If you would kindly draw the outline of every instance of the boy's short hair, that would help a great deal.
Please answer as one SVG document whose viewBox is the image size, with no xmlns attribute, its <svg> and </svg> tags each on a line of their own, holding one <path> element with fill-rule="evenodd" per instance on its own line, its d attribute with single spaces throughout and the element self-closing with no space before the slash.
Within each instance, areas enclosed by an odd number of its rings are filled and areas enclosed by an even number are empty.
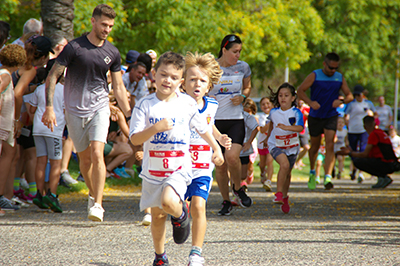
<svg viewBox="0 0 400 266">
<path fill-rule="evenodd" d="M 116 17 L 116 13 L 109 5 L 105 4 L 99 4 L 101 5 L 97 5 L 93 11 L 92 17 L 96 18 L 96 19 L 101 17 L 103 15 L 111 19 L 113 19 Z"/>
<path fill-rule="evenodd" d="M 328 62 L 332 61 L 337 62 L 341 61 L 340 60 L 340 58 L 338 54 L 333 52 L 326 54 L 326 55 L 324 60 Z"/>
<path fill-rule="evenodd" d="M 210 84 L 209 84 L 211 89 L 213 86 L 213 84 L 217 84 L 219 81 L 222 75 L 223 71 L 220 67 L 218 62 L 216 61 L 214 56 L 210 53 L 203 54 L 199 54 L 197 51 L 194 55 L 190 52 L 188 52 L 185 58 L 185 70 L 182 77 L 186 78 L 186 74 L 188 69 L 192 67 L 196 66 L 204 70 L 209 78 Z"/>
<path fill-rule="evenodd" d="M 366 116 L 363 118 L 363 122 L 365 126 L 371 126 L 375 125 L 375 118 L 371 116 Z"/>
<path fill-rule="evenodd" d="M 171 64 L 178 70 L 183 70 L 185 66 L 185 60 L 183 56 L 177 53 L 171 52 L 173 51 L 168 51 L 161 55 L 156 64 L 154 68 L 156 72 L 158 69 L 162 64 L 167 65 Z"/>
<path fill-rule="evenodd" d="M 138 69 L 139 66 L 141 66 L 145 68 L 146 68 L 146 65 L 142 62 L 136 62 L 134 63 L 129 65 L 128 70 L 127 68 L 126 73 L 129 73 L 132 69 L 136 69 L 134 70 Z"/>
<path fill-rule="evenodd" d="M 16 67 L 23 66 L 27 60 L 26 53 L 25 49 L 20 46 L 21 45 L 13 44 L 9 44 L 4 47 L 0 52 L 0 63 L 5 66 L 10 67 Z"/>
</svg>

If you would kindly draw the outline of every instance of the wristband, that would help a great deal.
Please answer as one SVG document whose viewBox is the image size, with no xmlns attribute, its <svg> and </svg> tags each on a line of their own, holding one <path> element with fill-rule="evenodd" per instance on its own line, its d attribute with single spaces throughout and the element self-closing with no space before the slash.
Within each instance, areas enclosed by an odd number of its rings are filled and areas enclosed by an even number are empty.
<svg viewBox="0 0 400 266">
<path fill-rule="evenodd" d="M 127 117 L 126 118 L 126 122 L 129 122 L 131 118 L 131 116 Z"/>
<path fill-rule="evenodd" d="M 245 101 L 247 97 L 243 94 L 239 95 L 245 98 L 244 99 Z"/>
<path fill-rule="evenodd" d="M 342 99 L 339 99 L 342 103 L 346 102 Z"/>
</svg>

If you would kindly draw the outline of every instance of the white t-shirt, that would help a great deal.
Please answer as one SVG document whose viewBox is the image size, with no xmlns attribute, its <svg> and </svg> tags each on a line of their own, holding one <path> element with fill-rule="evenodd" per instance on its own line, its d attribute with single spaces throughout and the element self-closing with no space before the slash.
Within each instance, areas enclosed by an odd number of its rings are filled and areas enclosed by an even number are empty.
<svg viewBox="0 0 400 266">
<path fill-rule="evenodd" d="M 135 91 L 134 90 L 137 83 L 135 80 L 132 84 L 130 81 L 129 77 L 129 73 L 126 73 L 122 75 L 123 82 L 126 88 L 130 93 L 132 95 L 136 97 L 135 102 L 136 100 L 136 104 L 140 99 L 149 94 L 149 93 L 146 80 L 144 77 L 140 80 L 137 87 Z"/>
<path fill-rule="evenodd" d="M 243 109 L 242 104 L 236 105 L 238 106 L 233 105 L 230 99 L 238 95 L 242 94 L 243 79 L 249 77 L 251 74 L 251 70 L 249 66 L 246 62 L 239 60 L 236 65 L 228 67 L 221 67 L 223 74 L 218 84 L 214 85 L 213 89 L 209 93 L 210 96 L 215 96 L 219 104 L 219 107 L 216 115 L 216 119 L 220 120 L 241 119 L 243 118 L 242 111 Z"/>
<path fill-rule="evenodd" d="M 245 135 L 244 142 L 242 143 L 246 143 L 249 139 L 253 130 L 257 128 L 259 125 L 255 117 L 247 112 L 243 111 L 243 114 L 245 126 Z M 252 144 L 249 149 L 245 151 L 241 150 L 240 155 L 240 157 L 245 157 L 250 155 L 254 153 L 254 150 Z"/>
<path fill-rule="evenodd" d="M 132 114 L 132 118 L 130 122 L 130 137 L 136 133 L 141 132 L 165 118 L 171 118 L 175 124 L 171 130 L 160 132 L 150 137 L 143 145 L 143 149 L 144 153 L 142 163 L 142 170 L 140 177 L 154 184 L 161 184 L 163 180 L 173 174 L 180 174 L 188 186 L 191 182 L 192 176 L 192 167 L 191 156 L 189 150 L 190 142 L 191 128 L 194 127 L 201 134 L 207 133 L 208 127 L 207 123 L 202 119 L 198 110 L 196 101 L 189 96 L 181 93 L 176 93 L 177 97 L 167 102 L 159 100 L 155 93 L 142 98 L 135 106 Z"/>
<path fill-rule="evenodd" d="M 336 137 L 337 139 L 335 143 L 334 144 L 334 152 L 340 151 L 341 146 L 342 147 L 345 147 L 345 141 L 348 131 L 347 133 L 347 129 L 343 128 L 341 131 L 337 130 L 336 131 Z"/>
<path fill-rule="evenodd" d="M 348 104 L 346 108 L 345 113 L 350 116 L 349 118 L 348 129 L 348 133 L 355 134 L 360 134 L 366 132 L 363 125 L 363 119 L 367 114 L 368 116 L 368 110 L 370 110 L 374 112 L 376 111 L 375 107 L 371 101 L 367 100 L 363 100 L 360 102 L 354 100 Z"/>
<path fill-rule="evenodd" d="M 53 132 L 46 126 L 42 122 L 42 116 L 46 109 L 46 99 L 45 84 L 38 86 L 34 92 L 30 94 L 23 96 L 24 101 L 37 108 L 34 115 L 33 128 L 32 136 L 43 136 L 57 138 L 62 138 L 63 133 L 64 129 L 66 123 L 64 113 L 64 86 L 58 82 L 55 87 L 53 105 L 53 109 L 56 116 L 57 126 L 54 126 L 54 130 Z"/>
<path fill-rule="evenodd" d="M 299 136 L 298 132 L 289 131 L 281 129 L 277 127 L 278 124 L 291 125 L 300 125 L 304 127 L 303 113 L 296 107 L 293 107 L 285 111 L 284 111 L 279 108 L 273 108 L 270 112 L 268 119 L 270 121 L 273 123 L 273 128 L 270 136 L 268 140 L 268 147 L 269 151 L 276 147 L 280 148 L 285 151 L 286 156 L 298 154 L 300 147 Z"/>
<path fill-rule="evenodd" d="M 190 142 L 190 151 L 192 154 L 192 165 L 193 179 L 204 176 L 212 177 L 212 173 L 214 166 L 211 160 L 213 151 L 206 141 L 202 138 L 193 127 L 191 131 Z M 215 117 L 216 112 L 218 108 L 218 103 L 215 99 L 207 97 L 203 97 L 204 101 L 204 106 L 199 109 L 199 113 L 201 117 L 201 119 L 207 123 L 208 131 L 212 134 Z"/>
<path fill-rule="evenodd" d="M 382 106 L 384 107 L 376 106 L 376 112 L 378 113 L 379 121 L 380 121 L 379 128 L 383 130 L 388 130 L 390 125 L 389 120 L 390 116 L 394 115 L 393 114 L 392 109 L 390 106 L 386 105 Z"/>
<path fill-rule="evenodd" d="M 263 133 L 259 132 L 258 134 L 257 141 L 257 148 L 259 149 L 263 149 L 265 148 L 263 143 L 262 142 L 266 139 L 267 135 L 268 132 Z M 265 126 L 267 122 L 268 118 L 267 118 L 269 114 L 262 113 L 259 117 L 259 122 L 260 128 Z"/>
<path fill-rule="evenodd" d="M 400 136 L 397 135 L 393 138 L 390 137 L 390 139 L 392 144 L 393 150 L 397 149 L 400 145 Z M 400 151 L 395 151 L 396 157 L 399 158 L 400 156 Z"/>
</svg>

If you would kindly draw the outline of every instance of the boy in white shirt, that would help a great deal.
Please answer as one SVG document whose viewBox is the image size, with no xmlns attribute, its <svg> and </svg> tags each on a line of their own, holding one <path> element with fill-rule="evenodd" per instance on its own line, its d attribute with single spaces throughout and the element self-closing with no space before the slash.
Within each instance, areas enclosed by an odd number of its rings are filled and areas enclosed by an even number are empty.
<svg viewBox="0 0 400 266">
<path fill-rule="evenodd" d="M 36 149 L 37 160 L 35 174 L 35 179 L 38 191 L 33 201 L 34 204 L 43 209 L 50 207 L 53 212 L 63 212 L 56 194 L 61 171 L 62 147 L 62 138 L 65 125 L 64 108 L 64 87 L 63 83 L 64 77 L 62 74 L 58 79 L 55 87 L 54 98 L 54 111 L 57 121 L 57 126 L 55 126 L 53 131 L 43 124 L 41 120 L 42 116 L 46 109 L 46 101 L 45 84 L 40 85 L 33 93 L 24 96 L 24 99 L 29 106 L 29 113 L 34 114 L 33 127 L 33 133 Z M 48 159 L 50 160 L 49 189 L 44 197 L 45 172 Z M 51 68 L 56 60 L 50 60 L 47 65 L 47 70 Z"/>
<path fill-rule="evenodd" d="M 191 155 L 189 151 L 191 130 L 193 126 L 207 142 L 213 150 L 212 161 L 217 165 L 223 165 L 223 156 L 219 146 L 208 130 L 207 122 L 201 119 L 196 102 L 189 96 L 176 91 L 183 81 L 184 60 L 181 55 L 171 52 L 166 52 L 160 58 L 155 66 L 155 79 L 158 91 L 141 99 L 135 106 L 130 124 L 130 139 L 133 145 L 143 145 L 143 152 L 142 171 L 139 176 L 143 179 L 142 186 L 142 195 L 140 203 L 140 210 L 151 207 L 152 220 L 151 229 L 156 256 L 153 265 L 168 265 L 168 260 L 164 250 L 165 238 L 165 222 L 168 214 L 170 214 L 173 227 L 173 235 L 175 243 L 182 244 L 187 240 L 190 232 L 190 225 L 187 207 L 184 203 L 186 190 L 192 179 L 192 169 Z"/>
</svg>

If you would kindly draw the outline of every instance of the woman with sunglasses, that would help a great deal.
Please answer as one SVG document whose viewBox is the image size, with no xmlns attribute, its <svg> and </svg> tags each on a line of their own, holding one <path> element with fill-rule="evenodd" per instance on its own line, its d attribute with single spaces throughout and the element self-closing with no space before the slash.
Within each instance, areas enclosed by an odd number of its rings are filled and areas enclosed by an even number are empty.
<svg viewBox="0 0 400 266">
<path fill-rule="evenodd" d="M 223 74 L 220 80 L 209 93 L 210 96 L 215 97 L 219 104 L 215 119 L 215 125 L 222 134 L 227 134 L 232 140 L 232 149 L 224 151 L 225 162 L 222 166 L 216 167 L 216 179 L 223 198 L 222 208 L 217 215 L 230 215 L 232 206 L 229 195 L 229 176 L 231 180 L 233 193 L 239 198 L 239 204 L 243 207 L 250 207 L 252 203 L 252 199 L 248 197 L 245 191 L 245 187 L 241 187 L 241 165 L 239 156 L 241 151 L 245 135 L 245 129 L 244 120 L 242 112 L 243 109 L 242 104 L 246 98 L 250 95 L 251 87 L 251 69 L 247 63 L 239 60 L 240 54 L 242 50 L 242 42 L 238 36 L 230 34 L 224 37 L 221 43 L 220 48 L 219 55 L 217 60 L 223 72 Z"/>
</svg>

